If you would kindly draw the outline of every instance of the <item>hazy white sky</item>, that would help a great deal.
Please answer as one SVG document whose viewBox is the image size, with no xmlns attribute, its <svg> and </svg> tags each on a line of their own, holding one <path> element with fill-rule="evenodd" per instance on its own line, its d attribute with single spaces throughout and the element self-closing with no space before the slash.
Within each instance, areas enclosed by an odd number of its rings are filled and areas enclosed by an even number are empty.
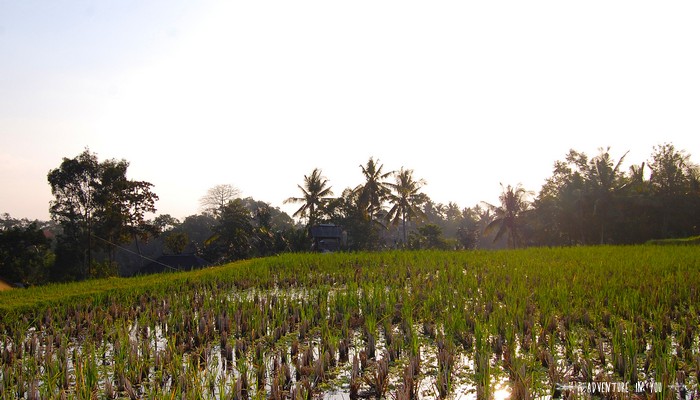
<svg viewBox="0 0 700 400">
<path fill-rule="evenodd" d="M 424 191 L 438 202 L 472 206 L 481 200 L 496 201 L 501 183 L 522 185 L 535 192 L 571 147 L 595 156 L 598 147 L 611 146 L 615 159 L 630 149 L 627 165 L 647 160 L 654 145 L 669 141 L 700 159 L 700 2 L 694 1 L 453 1 L 238 1 L 234 2 L 154 1 L 0 1 L 0 211 L 19 217 L 47 219 L 51 194 L 45 175 L 65 157 L 75 157 L 87 146 L 101 158 L 124 158 L 130 162 L 129 177 L 154 183 L 158 210 L 180 218 L 198 212 L 198 199 L 213 185 L 231 182 L 248 195 L 280 207 L 284 198 L 297 195 L 296 185 L 315 167 L 321 167 L 337 194 L 362 182 L 359 166 L 371 156 L 381 159 L 386 169 L 411 168 L 429 183 Z"/>
</svg>

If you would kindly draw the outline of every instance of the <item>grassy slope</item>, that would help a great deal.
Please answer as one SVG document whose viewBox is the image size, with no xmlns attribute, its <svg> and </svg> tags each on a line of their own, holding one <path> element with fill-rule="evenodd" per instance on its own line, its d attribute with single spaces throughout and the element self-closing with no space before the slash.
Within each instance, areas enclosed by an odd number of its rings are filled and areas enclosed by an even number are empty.
<svg viewBox="0 0 700 400">
<path fill-rule="evenodd" d="M 601 247 L 555 248 L 536 248 L 506 251 L 432 252 L 427 251 L 407 252 L 313 254 L 289 254 L 273 257 L 238 262 L 222 266 L 189 272 L 160 274 L 130 278 L 112 278 L 64 284 L 55 284 L 23 290 L 0 292 L 0 311 L 7 316 L 27 313 L 32 314 L 45 308 L 82 302 L 95 303 L 108 299 L 117 301 L 137 298 L 152 291 L 165 290 L 176 290 L 186 284 L 214 284 L 218 281 L 235 281 L 238 287 L 249 287 L 263 284 L 269 287 L 275 279 L 301 279 L 301 284 L 313 285 L 315 281 L 305 281 L 300 277 L 312 270 L 323 275 L 352 275 L 358 267 L 368 268 L 386 265 L 408 265 L 433 266 L 437 269 L 448 264 L 470 265 L 480 270 L 484 268 L 494 270 L 503 267 L 512 272 L 527 277 L 528 270 L 533 268 L 549 276 L 550 284 L 566 286 L 576 280 L 592 289 L 608 285 L 606 278 L 614 275 L 620 277 L 616 283 L 622 287 L 634 286 L 638 278 L 650 274 L 662 277 L 669 274 L 691 276 L 697 276 L 700 269 L 700 252 L 697 247 L 653 246 L 630 246 L 624 247 L 605 246 Z M 656 283 L 663 286 L 665 278 Z"/>
<path fill-rule="evenodd" d="M 686 245 L 700 245 L 700 236 L 695 236 L 693 237 L 684 238 L 676 239 L 661 239 L 651 240 L 647 242 L 647 244 L 654 245 L 677 245 L 681 246 Z"/>
<path fill-rule="evenodd" d="M 50 306 L 63 304 L 82 299 L 88 299 L 112 295 L 148 293 L 151 288 L 166 286 L 174 288 L 191 281 L 203 281 L 218 275 L 221 271 L 250 264 L 249 260 L 224 266 L 212 267 L 195 271 L 172 273 L 166 273 L 128 278 L 116 278 L 98 279 L 78 282 L 59 284 L 53 284 L 21 290 L 7 291 L 0 293 L 0 310 L 7 312 L 20 312 Z"/>
</svg>

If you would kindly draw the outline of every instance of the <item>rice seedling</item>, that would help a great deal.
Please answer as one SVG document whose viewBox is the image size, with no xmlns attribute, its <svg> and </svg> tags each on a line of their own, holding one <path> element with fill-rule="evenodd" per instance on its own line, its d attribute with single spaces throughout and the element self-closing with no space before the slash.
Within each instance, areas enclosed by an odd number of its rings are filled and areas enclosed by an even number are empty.
<svg viewBox="0 0 700 400">
<path fill-rule="evenodd" d="M 370 359 L 374 359 L 376 355 L 376 337 L 375 339 L 376 331 L 376 326 L 377 322 L 374 316 L 370 314 L 365 317 L 364 336 L 366 346 L 365 351 L 367 355 Z"/>
<path fill-rule="evenodd" d="M 437 347 L 438 351 L 437 356 L 437 362 L 438 370 L 435 385 L 437 389 L 438 395 L 441 399 L 446 397 L 452 390 L 452 376 L 455 360 L 454 347 L 450 342 L 446 342 L 444 338 L 439 338 L 437 342 Z"/>
<path fill-rule="evenodd" d="M 477 388 L 477 399 L 489 399 L 492 393 L 491 386 L 491 368 L 490 364 L 491 350 L 488 341 L 488 331 L 482 325 L 477 323 L 475 330 L 475 350 L 474 354 L 475 374 L 475 381 Z"/>
<path fill-rule="evenodd" d="M 349 395 L 352 400 L 357 399 L 359 395 L 359 391 L 361 384 L 361 379 L 359 363 L 359 359 L 357 353 L 353 358 L 350 378 L 349 391 Z"/>
<path fill-rule="evenodd" d="M 374 368 L 368 375 L 364 375 L 363 378 L 370 388 L 375 397 L 379 399 L 383 397 L 388 387 L 389 379 L 389 361 L 388 354 L 384 354 L 382 358 L 376 361 Z"/>
<path fill-rule="evenodd" d="M 527 363 L 520 358 L 515 358 L 509 372 L 512 390 L 511 395 L 514 399 L 520 399 L 527 400 L 533 398 L 535 398 L 534 393 L 536 394 L 537 386 L 534 381 L 534 374 L 530 372 Z"/>
<path fill-rule="evenodd" d="M 346 390 L 354 397 L 381 391 L 383 380 L 397 383 L 391 391 L 399 398 L 419 397 L 416 382 L 429 375 L 438 397 L 449 397 L 455 390 L 459 348 L 473 358 L 473 384 L 479 399 L 493 396 L 493 383 L 508 376 L 513 397 L 537 394 L 541 387 L 579 380 L 623 380 L 629 384 L 651 379 L 674 388 L 682 383 L 697 385 L 699 373 L 697 309 L 700 299 L 697 251 L 692 248 L 664 249 L 653 247 L 569 248 L 565 249 L 533 249 L 502 252 L 400 252 L 317 255 L 287 255 L 195 271 L 129 279 L 112 279 L 0 293 L 0 397 L 83 398 L 149 397 L 162 398 L 307 398 L 332 387 L 342 387 L 333 377 L 345 374 Z M 433 366 L 420 366 L 424 354 Z M 379 363 L 387 363 L 386 377 Z M 672 388 L 658 395 L 668 397 Z"/>
</svg>

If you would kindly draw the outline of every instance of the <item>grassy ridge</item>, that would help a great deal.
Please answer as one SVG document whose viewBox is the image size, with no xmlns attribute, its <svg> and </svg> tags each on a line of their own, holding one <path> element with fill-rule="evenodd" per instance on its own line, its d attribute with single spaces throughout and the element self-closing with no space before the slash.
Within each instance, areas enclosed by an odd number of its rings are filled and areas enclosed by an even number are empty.
<svg viewBox="0 0 700 400">
<path fill-rule="evenodd" d="M 95 279 L 86 281 L 54 284 L 13 291 L 0 292 L 0 310 L 7 315 L 28 314 L 42 310 L 48 307 L 65 306 L 81 303 L 103 303 L 105 299 L 120 298 L 136 298 L 141 295 L 161 290 L 175 290 L 191 283 L 201 284 L 216 279 L 236 278 L 236 274 L 230 273 L 235 269 L 245 269 L 252 261 L 247 260 L 225 266 L 212 267 L 194 271 L 182 272 L 172 272 L 127 278 L 117 278 Z"/>
<path fill-rule="evenodd" d="M 0 310 L 7 312 L 30 312 L 50 306 L 72 303 L 76 301 L 97 301 L 110 296 L 136 296 L 163 289 L 176 290 L 184 285 L 228 281 L 245 288 L 257 285 L 268 286 L 292 281 L 296 286 L 318 283 L 320 273 L 339 281 L 351 278 L 358 268 L 363 268 L 368 281 L 376 279 L 366 274 L 373 267 L 380 275 L 413 268 L 417 271 L 451 265 L 468 265 L 476 271 L 487 271 L 495 278 L 524 279 L 530 284 L 550 289 L 545 297 L 556 302 L 558 292 L 568 292 L 579 299 L 593 295 L 638 287 L 643 284 L 665 286 L 674 285 L 679 291 L 698 283 L 697 272 L 700 272 L 700 251 L 693 247 L 603 246 L 601 247 L 543 248 L 503 251 L 445 252 L 437 251 L 316 254 L 287 254 L 279 256 L 245 261 L 189 272 L 167 273 L 129 278 L 110 278 L 63 284 L 55 284 L 23 290 L 0 292 Z"/>
<path fill-rule="evenodd" d="M 672 245 L 683 246 L 696 245 L 700 245 L 700 236 L 694 236 L 692 237 L 676 239 L 661 239 L 651 240 L 647 242 L 647 244 L 654 245 Z"/>
</svg>

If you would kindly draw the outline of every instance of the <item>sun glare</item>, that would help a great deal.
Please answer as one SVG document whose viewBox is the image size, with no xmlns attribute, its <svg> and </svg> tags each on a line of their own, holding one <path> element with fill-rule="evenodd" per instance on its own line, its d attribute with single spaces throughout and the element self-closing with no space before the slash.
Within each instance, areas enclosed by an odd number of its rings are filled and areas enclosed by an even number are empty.
<svg viewBox="0 0 700 400">
<path fill-rule="evenodd" d="M 494 400 L 505 400 L 509 399 L 511 394 L 510 389 L 506 386 L 502 386 L 504 387 L 498 387 L 494 392 L 493 396 Z"/>
</svg>

